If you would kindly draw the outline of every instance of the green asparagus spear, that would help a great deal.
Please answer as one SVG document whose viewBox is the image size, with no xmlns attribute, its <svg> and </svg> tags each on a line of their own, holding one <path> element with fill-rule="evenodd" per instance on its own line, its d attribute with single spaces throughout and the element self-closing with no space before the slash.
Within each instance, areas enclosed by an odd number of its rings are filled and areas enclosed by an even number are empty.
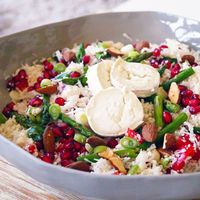
<svg viewBox="0 0 200 200">
<path fill-rule="evenodd" d="M 157 127 L 161 127 L 162 128 L 164 124 L 163 121 L 162 115 L 163 111 L 163 97 L 159 95 L 157 95 L 154 99 L 154 108 L 155 118 L 155 122 Z"/>
<path fill-rule="evenodd" d="M 147 59 L 153 55 L 153 53 L 151 52 L 145 52 L 143 53 L 142 53 L 137 56 L 133 57 L 128 57 L 124 59 L 128 62 L 138 62 L 138 63 L 142 61 Z"/>
<path fill-rule="evenodd" d="M 167 100 L 165 100 L 165 104 L 164 102 L 165 107 L 169 112 L 176 113 L 180 111 L 180 105 L 173 103 Z"/>
<path fill-rule="evenodd" d="M 7 119 L 1 112 L 0 115 L 0 124 L 2 124 L 6 122 L 7 120 Z"/>
<path fill-rule="evenodd" d="M 174 133 L 188 118 L 187 114 L 183 112 L 179 114 L 173 121 L 158 132 L 158 136 L 159 135 L 157 139 L 158 140 L 162 139 L 163 136 L 167 133 Z"/>
<path fill-rule="evenodd" d="M 174 82 L 178 83 L 184 80 L 195 73 L 195 70 L 194 72 L 193 68 L 190 67 L 190 68 L 184 70 L 177 75 L 173 78 L 164 83 L 163 86 L 164 89 L 167 90 L 169 89 L 172 82 Z"/>
<path fill-rule="evenodd" d="M 70 118 L 66 115 L 62 113 L 61 112 L 60 118 L 62 121 L 68 124 L 73 127 L 79 131 L 80 131 L 81 134 L 87 137 L 91 136 L 92 134 L 93 136 L 93 132 L 92 132 L 81 124 L 77 123 L 77 122 Z"/>
</svg>

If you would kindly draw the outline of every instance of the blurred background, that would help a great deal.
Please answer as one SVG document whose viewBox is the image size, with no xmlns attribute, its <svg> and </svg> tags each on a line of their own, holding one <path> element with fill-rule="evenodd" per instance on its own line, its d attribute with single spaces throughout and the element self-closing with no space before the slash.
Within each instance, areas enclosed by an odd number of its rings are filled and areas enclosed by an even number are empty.
<svg viewBox="0 0 200 200">
<path fill-rule="evenodd" d="M 56 22 L 84 15 L 95 13 L 107 12 L 120 11 L 131 11 L 148 10 L 161 11 L 170 13 L 177 14 L 196 19 L 200 19 L 200 13 L 198 3 L 200 2 L 197 0 L 0 0 L 0 36 L 6 35 L 23 30 L 38 26 L 49 23 Z"/>
</svg>

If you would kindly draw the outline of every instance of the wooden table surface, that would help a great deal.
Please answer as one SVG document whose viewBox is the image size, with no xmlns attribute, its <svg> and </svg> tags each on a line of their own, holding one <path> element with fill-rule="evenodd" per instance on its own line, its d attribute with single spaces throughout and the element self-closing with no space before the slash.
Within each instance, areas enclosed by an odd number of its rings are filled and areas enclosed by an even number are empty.
<svg viewBox="0 0 200 200">
<path fill-rule="evenodd" d="M 68 193 L 64 193 L 46 185 L 40 183 L 36 181 L 19 170 L 15 168 L 12 164 L 8 163 L 3 157 L 0 157 L 0 200 L 83 200 L 81 199 Z"/>
</svg>

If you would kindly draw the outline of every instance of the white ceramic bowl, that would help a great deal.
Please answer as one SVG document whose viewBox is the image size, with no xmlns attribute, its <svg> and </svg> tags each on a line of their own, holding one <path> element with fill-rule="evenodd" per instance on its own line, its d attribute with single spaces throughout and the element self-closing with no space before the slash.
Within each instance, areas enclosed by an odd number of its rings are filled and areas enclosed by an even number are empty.
<svg viewBox="0 0 200 200">
<path fill-rule="evenodd" d="M 102 40 L 109 40 L 120 41 L 125 43 L 128 41 L 121 35 L 126 32 L 134 39 L 144 39 L 158 43 L 168 38 L 173 38 L 188 43 L 200 50 L 200 23 L 194 20 L 168 14 L 153 12 L 131 12 L 126 13 L 111 13 L 88 16 L 48 25 L 14 34 L 6 37 L 0 38 L 0 72 L 3 76 L 0 77 L 0 85 L 1 109 L 8 100 L 8 94 L 5 87 L 5 77 L 16 70 L 22 63 L 29 63 L 36 59 L 33 54 L 38 56 L 38 58 L 47 56 L 56 50 L 67 46 L 71 46 L 75 43 L 96 41 L 97 39 Z M 177 175 L 151 176 L 124 176 L 96 175 L 52 165 L 43 162 L 29 154 L 0 135 L 0 154 L 21 170 L 40 182 L 45 183 L 58 189 L 75 193 L 85 196 L 111 200 L 127 200 L 150 199 L 154 200 L 169 199 L 188 199 L 200 197 L 200 191 L 199 187 L 200 179 L 200 173 Z"/>
</svg>

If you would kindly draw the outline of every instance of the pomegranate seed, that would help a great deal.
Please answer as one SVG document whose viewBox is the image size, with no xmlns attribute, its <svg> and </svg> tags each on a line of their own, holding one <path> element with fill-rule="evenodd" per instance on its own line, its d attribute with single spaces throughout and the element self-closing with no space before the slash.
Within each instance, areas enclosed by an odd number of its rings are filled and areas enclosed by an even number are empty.
<svg viewBox="0 0 200 200">
<path fill-rule="evenodd" d="M 76 160 L 78 156 L 78 152 L 73 152 L 73 156 L 72 156 L 74 160 Z"/>
<path fill-rule="evenodd" d="M 68 160 L 61 160 L 61 165 L 64 167 L 66 167 L 74 161 Z"/>
<path fill-rule="evenodd" d="M 73 150 L 74 146 L 74 143 L 72 142 L 65 142 L 64 147 L 64 149 L 69 150 Z"/>
<path fill-rule="evenodd" d="M 158 57 L 160 56 L 160 49 L 156 48 L 155 48 L 153 52 L 153 56 Z"/>
<path fill-rule="evenodd" d="M 151 66 L 155 68 L 159 68 L 159 64 L 157 60 L 155 59 L 151 59 L 150 62 Z"/>
<path fill-rule="evenodd" d="M 82 147 L 82 145 L 80 143 L 76 142 L 74 142 L 74 146 L 75 150 L 80 151 Z"/>
<path fill-rule="evenodd" d="M 43 60 L 44 69 L 48 71 L 52 70 L 53 68 L 53 66 L 49 61 L 45 60 L 44 62 Z"/>
<path fill-rule="evenodd" d="M 29 105 L 34 107 L 38 107 L 42 105 L 43 101 L 43 100 L 38 97 L 36 97 L 32 98 L 29 102 Z"/>
<path fill-rule="evenodd" d="M 116 139 L 112 138 L 107 142 L 107 145 L 111 148 L 115 148 L 115 147 L 118 143 L 118 141 Z"/>
<path fill-rule="evenodd" d="M 70 78 L 77 78 L 81 76 L 81 74 L 79 72 L 75 71 L 70 73 Z"/>
<path fill-rule="evenodd" d="M 172 116 L 169 112 L 165 111 L 163 113 L 163 119 L 165 124 L 168 124 L 172 122 Z"/>
<path fill-rule="evenodd" d="M 164 60 L 160 63 L 168 69 L 170 69 L 172 64 L 169 60 Z"/>
<path fill-rule="evenodd" d="M 158 48 L 162 51 L 164 49 L 168 48 L 168 46 L 166 45 L 162 45 Z"/>
<path fill-rule="evenodd" d="M 184 98 L 182 98 L 181 102 L 184 107 L 188 106 L 189 102 L 190 99 L 186 97 Z"/>
<path fill-rule="evenodd" d="M 38 77 L 37 80 L 38 83 L 42 83 L 40 82 L 45 78 L 43 77 Z"/>
<path fill-rule="evenodd" d="M 81 151 L 80 149 L 80 153 L 84 153 L 88 151 L 86 150 L 85 146 L 82 146 Z"/>
<path fill-rule="evenodd" d="M 58 97 L 55 99 L 55 103 L 61 106 L 64 106 L 65 102 L 65 98 L 64 100 L 62 97 Z"/>
<path fill-rule="evenodd" d="M 45 162 L 49 163 L 53 163 L 54 159 L 54 156 L 51 154 L 47 153 L 40 158 Z"/>
<path fill-rule="evenodd" d="M 28 146 L 28 149 L 29 153 L 33 154 L 34 153 L 36 149 L 34 144 L 32 144 Z"/>
<path fill-rule="evenodd" d="M 187 90 L 187 87 L 183 85 L 178 85 L 178 87 L 180 91 L 184 91 Z"/>
<path fill-rule="evenodd" d="M 50 75 L 48 71 L 44 71 L 43 74 L 43 78 L 48 79 L 50 79 Z"/>
<path fill-rule="evenodd" d="M 7 104 L 6 107 L 7 107 L 11 110 L 13 110 L 15 105 L 15 103 L 13 102 L 11 102 Z"/>
<path fill-rule="evenodd" d="M 30 92 L 34 90 L 34 86 L 29 86 L 31 87 L 28 87 L 27 91 Z"/>
<path fill-rule="evenodd" d="M 66 141 L 66 139 L 64 138 L 60 138 L 59 141 L 59 143 L 64 144 Z"/>
<path fill-rule="evenodd" d="M 40 83 L 35 83 L 33 87 L 35 88 L 33 89 L 37 89 L 40 88 Z"/>
<path fill-rule="evenodd" d="M 50 73 L 49 74 L 51 78 L 53 78 L 59 74 L 55 71 L 53 70 L 52 70 L 48 72 Z"/>
<path fill-rule="evenodd" d="M 200 100 L 198 99 L 193 99 L 189 100 L 189 105 L 191 106 L 195 106 L 200 105 Z"/>
<path fill-rule="evenodd" d="M 43 142 L 41 141 L 36 141 L 35 144 L 39 152 L 41 149 L 43 149 Z"/>
<path fill-rule="evenodd" d="M 190 106 L 189 110 L 191 114 L 196 114 L 200 112 L 200 106 Z"/>
<path fill-rule="evenodd" d="M 15 82 L 19 82 L 20 81 L 20 77 L 17 73 L 17 75 L 13 77 Z"/>
<path fill-rule="evenodd" d="M 174 64 L 174 65 L 171 70 L 171 78 L 175 76 L 179 73 L 181 68 L 179 64 Z"/>
<path fill-rule="evenodd" d="M 7 81 L 7 82 L 6 86 L 9 91 L 16 89 L 15 88 L 15 83 L 14 78 L 9 78 Z"/>
<path fill-rule="evenodd" d="M 11 110 L 7 107 L 5 107 L 2 112 L 7 118 L 9 118 L 11 114 L 12 110 Z"/>
<path fill-rule="evenodd" d="M 193 94 L 192 90 L 187 89 L 187 90 L 181 92 L 181 96 L 185 97 L 192 98 Z"/>
<path fill-rule="evenodd" d="M 72 156 L 71 152 L 64 150 L 60 153 L 60 156 L 61 160 L 71 159 L 72 157 Z"/>
<path fill-rule="evenodd" d="M 83 60 L 82 58 L 84 65 L 89 63 L 90 61 L 90 56 L 88 55 L 83 56 Z"/>
<path fill-rule="evenodd" d="M 69 129 L 65 131 L 65 135 L 68 137 L 74 137 L 75 131 L 73 128 L 69 128 Z"/>
<path fill-rule="evenodd" d="M 193 94 L 192 97 L 192 99 L 198 99 L 199 101 L 199 95 L 197 94 Z"/>
<path fill-rule="evenodd" d="M 25 79 L 24 79 L 20 80 L 20 81 L 15 83 L 16 87 L 20 90 L 22 91 L 28 87 L 28 81 Z"/>
<path fill-rule="evenodd" d="M 172 168 L 173 170 L 178 172 L 182 170 L 185 165 L 186 156 L 183 154 L 182 153 L 172 165 Z"/>
<path fill-rule="evenodd" d="M 127 130 L 127 134 L 126 134 L 128 137 L 135 138 L 137 134 L 137 132 L 133 131 L 135 130 L 129 129 Z"/>
<path fill-rule="evenodd" d="M 18 74 L 20 80 L 28 78 L 27 77 L 26 71 L 22 69 L 22 70 L 19 71 Z"/>
<path fill-rule="evenodd" d="M 58 122 L 57 125 L 63 132 L 65 130 L 68 129 L 68 125 L 66 123 L 62 122 Z"/>
<path fill-rule="evenodd" d="M 53 126 L 52 131 L 55 137 L 62 137 L 63 136 L 62 132 L 59 127 L 54 127 Z"/>
</svg>

